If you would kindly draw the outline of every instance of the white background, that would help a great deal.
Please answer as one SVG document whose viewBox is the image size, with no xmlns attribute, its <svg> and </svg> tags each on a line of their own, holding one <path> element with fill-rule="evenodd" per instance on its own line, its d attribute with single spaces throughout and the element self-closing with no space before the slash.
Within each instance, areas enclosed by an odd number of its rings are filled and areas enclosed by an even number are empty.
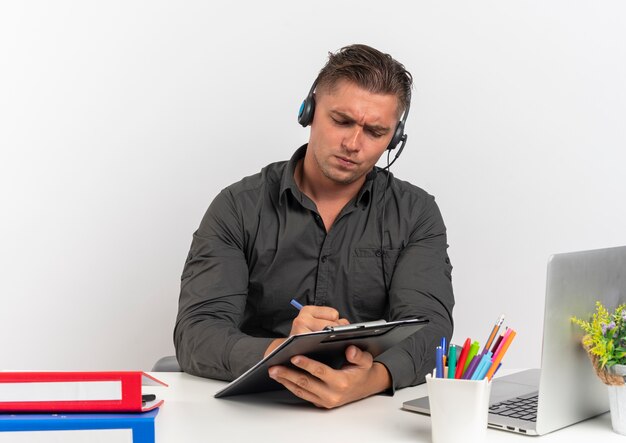
<svg viewBox="0 0 626 443">
<path fill-rule="evenodd" d="M 626 245 L 626 26 L 626 3 L 619 1 L 393 1 L 239 2 L 179 1 L 12 1 L 0 4 L 0 369 L 148 369 L 159 356 L 173 353 L 172 333 L 177 307 L 180 274 L 193 233 L 212 198 L 222 188 L 274 161 L 288 159 L 309 134 L 296 123 L 296 111 L 329 52 L 359 41 L 391 53 L 414 74 L 416 89 L 407 128 L 409 142 L 393 173 L 435 194 L 448 227 L 456 299 L 456 343 L 468 336 L 483 342 L 500 312 L 519 333 L 504 363 L 511 367 L 539 365 L 546 263 L 550 253 Z"/>
</svg>

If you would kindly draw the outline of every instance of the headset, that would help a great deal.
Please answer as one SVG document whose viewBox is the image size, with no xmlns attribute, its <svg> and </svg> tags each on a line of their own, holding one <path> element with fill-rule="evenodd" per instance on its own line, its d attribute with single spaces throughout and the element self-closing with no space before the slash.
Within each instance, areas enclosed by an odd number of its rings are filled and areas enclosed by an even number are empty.
<svg viewBox="0 0 626 443">
<path fill-rule="evenodd" d="M 409 93 L 407 106 L 400 121 L 397 124 L 392 138 L 386 149 L 390 151 L 394 150 L 400 142 L 401 144 L 393 160 L 384 169 L 388 169 L 395 162 L 402 152 L 405 146 L 408 136 L 408 135 L 404 133 L 405 124 L 409 114 L 411 97 Z M 315 91 L 317 84 L 317 79 L 311 87 L 307 96 L 303 101 L 298 112 L 298 122 L 303 128 L 311 124 L 313 120 L 315 109 Z"/>
</svg>

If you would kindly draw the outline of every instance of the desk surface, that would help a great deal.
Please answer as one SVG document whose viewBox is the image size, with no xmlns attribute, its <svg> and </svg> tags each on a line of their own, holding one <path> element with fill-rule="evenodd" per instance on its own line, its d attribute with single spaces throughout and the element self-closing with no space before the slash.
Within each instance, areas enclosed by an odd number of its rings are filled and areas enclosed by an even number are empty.
<svg viewBox="0 0 626 443">
<path fill-rule="evenodd" d="M 156 420 L 156 439 L 158 443 L 188 443 L 214 441 L 269 443 L 292 442 L 304 443 L 349 442 L 431 442 L 430 417 L 402 410 L 401 406 L 404 401 L 425 395 L 426 385 L 399 390 L 393 397 L 381 395 L 375 396 L 332 410 L 323 410 L 301 402 L 283 392 L 232 397 L 221 399 L 214 399 L 212 395 L 227 383 L 192 376 L 184 373 L 153 373 L 158 379 L 168 383 L 169 387 L 154 387 L 149 389 L 165 401 Z M 604 443 L 613 442 L 625 442 L 626 438 L 612 431 L 609 413 L 540 437 L 525 436 L 489 429 L 487 433 L 487 442 L 508 442 L 533 443 L 600 441 Z"/>
</svg>

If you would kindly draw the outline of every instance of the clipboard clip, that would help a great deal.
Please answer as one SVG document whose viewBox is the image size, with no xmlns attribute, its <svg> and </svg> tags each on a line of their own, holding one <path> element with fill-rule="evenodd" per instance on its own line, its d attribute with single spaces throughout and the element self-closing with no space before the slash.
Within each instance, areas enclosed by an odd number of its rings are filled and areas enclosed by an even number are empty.
<svg viewBox="0 0 626 443">
<path fill-rule="evenodd" d="M 322 330 L 325 331 L 338 332 L 356 330 L 368 327 L 375 327 L 385 325 L 387 322 L 384 320 L 375 320 L 377 321 L 364 322 L 351 324 L 347 325 L 337 326 L 327 326 Z"/>
</svg>

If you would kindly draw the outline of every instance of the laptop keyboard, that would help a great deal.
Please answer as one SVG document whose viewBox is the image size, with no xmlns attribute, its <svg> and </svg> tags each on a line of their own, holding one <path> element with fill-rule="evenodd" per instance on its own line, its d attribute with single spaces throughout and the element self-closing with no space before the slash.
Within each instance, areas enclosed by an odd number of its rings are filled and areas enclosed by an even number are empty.
<svg viewBox="0 0 626 443">
<path fill-rule="evenodd" d="M 518 397 L 491 405 L 488 411 L 492 414 L 525 420 L 535 422 L 537 414 L 538 396 L 537 392 L 536 393 Z"/>
</svg>

